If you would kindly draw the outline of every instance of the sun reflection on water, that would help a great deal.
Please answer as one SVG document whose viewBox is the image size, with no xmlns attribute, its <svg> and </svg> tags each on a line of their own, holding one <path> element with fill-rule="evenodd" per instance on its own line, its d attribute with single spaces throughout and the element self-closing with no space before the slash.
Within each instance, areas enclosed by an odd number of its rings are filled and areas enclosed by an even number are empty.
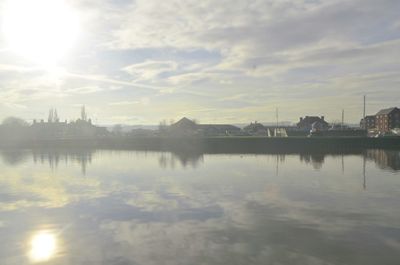
<svg viewBox="0 0 400 265">
<path fill-rule="evenodd" d="M 35 233 L 30 240 L 30 246 L 29 257 L 32 262 L 42 262 L 47 261 L 54 257 L 55 254 L 57 249 L 57 238 L 55 234 L 48 231 L 42 231 Z"/>
</svg>

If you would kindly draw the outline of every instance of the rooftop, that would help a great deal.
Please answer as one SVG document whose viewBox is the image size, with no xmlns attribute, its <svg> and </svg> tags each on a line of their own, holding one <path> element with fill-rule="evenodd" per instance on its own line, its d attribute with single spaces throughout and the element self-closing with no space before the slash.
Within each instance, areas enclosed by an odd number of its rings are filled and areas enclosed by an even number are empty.
<svg viewBox="0 0 400 265">
<path fill-rule="evenodd" d="M 398 108 L 396 107 L 390 107 L 392 108 L 383 109 L 379 111 L 376 115 L 387 115 L 389 114 L 393 111 L 397 109 L 398 111 Z"/>
</svg>

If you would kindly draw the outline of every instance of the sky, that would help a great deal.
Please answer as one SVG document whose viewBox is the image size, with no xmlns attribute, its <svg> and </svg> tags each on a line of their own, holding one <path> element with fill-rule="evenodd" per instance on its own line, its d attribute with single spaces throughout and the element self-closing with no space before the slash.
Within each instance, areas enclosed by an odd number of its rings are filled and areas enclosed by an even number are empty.
<svg viewBox="0 0 400 265">
<path fill-rule="evenodd" d="M 343 108 L 346 122 L 358 123 L 363 114 L 363 95 L 367 95 L 367 114 L 375 114 L 379 109 L 400 105 L 400 1 L 396 0 L 218 0 L 184 0 L 96 0 L 35 0 L 1 0 L 0 65 L 0 120 L 13 115 L 31 121 L 35 119 L 46 119 L 49 108 L 56 108 L 62 120 L 79 118 L 81 105 L 85 105 L 89 116 L 98 124 L 157 124 L 162 120 L 175 121 L 184 116 L 195 119 L 201 123 L 241 123 L 274 121 L 277 107 L 280 120 L 296 122 L 302 115 L 323 115 L 327 121 L 340 121 Z M 12 1 L 20 4 L 10 7 Z"/>
</svg>

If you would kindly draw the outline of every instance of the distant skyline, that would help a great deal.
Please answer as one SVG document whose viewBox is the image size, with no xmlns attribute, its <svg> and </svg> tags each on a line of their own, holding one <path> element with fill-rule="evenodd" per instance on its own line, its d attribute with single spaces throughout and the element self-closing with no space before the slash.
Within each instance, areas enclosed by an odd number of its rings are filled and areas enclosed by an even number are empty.
<svg viewBox="0 0 400 265">
<path fill-rule="evenodd" d="M 86 105 L 88 117 L 98 124 L 134 124 L 153 125 L 162 120 L 177 120 L 185 116 L 196 119 L 203 123 L 248 123 L 252 121 L 275 122 L 275 109 L 279 107 L 279 120 L 295 122 L 302 116 L 310 115 L 325 116 L 327 121 L 341 120 L 342 110 L 345 109 L 345 123 L 358 123 L 363 116 L 363 95 L 367 95 L 367 114 L 374 114 L 381 109 L 400 105 L 400 0 L 295 0 L 187 1 L 171 0 L 166 1 L 150 0 L 35 0 L 1 0 L 0 8 L 0 120 L 13 115 L 31 121 L 35 119 L 47 119 L 49 108 L 57 108 L 60 120 L 79 118 L 81 105 Z"/>
</svg>

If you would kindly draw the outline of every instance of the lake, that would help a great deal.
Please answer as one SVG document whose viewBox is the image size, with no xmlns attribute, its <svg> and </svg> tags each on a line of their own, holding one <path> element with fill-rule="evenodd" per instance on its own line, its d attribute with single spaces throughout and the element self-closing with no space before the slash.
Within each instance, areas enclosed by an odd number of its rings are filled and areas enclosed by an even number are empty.
<svg viewBox="0 0 400 265">
<path fill-rule="evenodd" d="M 274 264 L 350 264 L 355 265 L 400 264 L 400 150 L 366 150 L 360 153 L 346 154 L 201 154 L 97 150 L 10 150 L 0 150 L 0 265 L 40 264 L 73 265 L 183 264 Z"/>
</svg>

